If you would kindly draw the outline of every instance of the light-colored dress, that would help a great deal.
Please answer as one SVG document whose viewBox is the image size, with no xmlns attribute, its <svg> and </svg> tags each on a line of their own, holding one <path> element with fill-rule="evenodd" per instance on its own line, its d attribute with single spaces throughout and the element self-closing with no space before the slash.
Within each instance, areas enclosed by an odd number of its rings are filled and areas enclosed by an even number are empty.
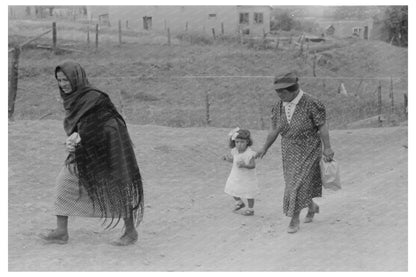
<svg viewBox="0 0 416 277">
<path fill-rule="evenodd" d="M 234 148 L 230 151 L 233 157 L 233 164 L 231 172 L 227 180 L 225 188 L 225 192 L 230 195 L 236 197 L 251 199 L 255 197 L 259 192 L 258 183 L 256 173 L 256 169 L 239 168 L 237 165 L 237 161 L 244 161 L 246 165 L 255 156 L 256 152 L 249 147 L 248 146 L 246 150 L 242 153 L 238 153 L 238 149 Z"/>
</svg>

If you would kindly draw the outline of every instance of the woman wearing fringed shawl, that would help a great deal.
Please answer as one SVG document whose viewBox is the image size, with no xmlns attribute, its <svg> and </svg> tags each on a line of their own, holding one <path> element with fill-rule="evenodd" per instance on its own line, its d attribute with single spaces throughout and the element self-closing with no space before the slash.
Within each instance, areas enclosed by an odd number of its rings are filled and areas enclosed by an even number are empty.
<svg viewBox="0 0 416 277">
<path fill-rule="evenodd" d="M 57 194 L 55 204 L 55 210 L 57 217 L 57 228 L 40 237 L 49 242 L 63 244 L 68 242 L 68 216 L 100 217 L 108 227 L 115 227 L 122 218 L 124 222 L 124 234 L 112 244 L 121 246 L 133 244 L 138 240 L 137 228 L 143 216 L 143 190 L 142 181 L 139 169 L 124 119 L 117 111 L 107 94 L 91 86 L 88 81 L 84 70 L 78 63 L 71 61 L 66 61 L 56 67 L 55 74 L 65 110 L 64 129 L 68 137 L 66 141 L 66 148 L 69 153 L 64 165 L 56 180 Z"/>
</svg>

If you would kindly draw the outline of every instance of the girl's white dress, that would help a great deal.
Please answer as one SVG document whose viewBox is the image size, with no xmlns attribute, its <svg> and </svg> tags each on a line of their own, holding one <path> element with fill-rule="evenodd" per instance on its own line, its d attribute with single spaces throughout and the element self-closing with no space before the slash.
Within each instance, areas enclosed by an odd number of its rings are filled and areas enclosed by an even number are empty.
<svg viewBox="0 0 416 277">
<path fill-rule="evenodd" d="M 259 192 L 258 183 L 256 173 L 256 168 L 252 169 L 242 168 L 237 167 L 237 162 L 243 160 L 247 164 L 249 163 L 250 159 L 254 157 L 256 153 L 249 147 L 242 153 L 238 153 L 238 149 L 234 148 L 230 151 L 233 157 L 233 164 L 231 172 L 227 180 L 224 192 L 232 196 L 251 199 L 255 197 Z"/>
</svg>

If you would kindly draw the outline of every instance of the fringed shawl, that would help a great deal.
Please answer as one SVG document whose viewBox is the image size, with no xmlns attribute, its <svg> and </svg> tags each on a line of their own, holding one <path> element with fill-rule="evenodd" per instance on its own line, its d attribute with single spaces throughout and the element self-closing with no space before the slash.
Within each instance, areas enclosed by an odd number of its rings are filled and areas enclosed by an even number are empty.
<svg viewBox="0 0 416 277">
<path fill-rule="evenodd" d="M 75 164 L 76 173 L 79 178 L 79 185 L 85 188 L 94 205 L 94 209 L 99 209 L 103 218 L 112 218 L 107 227 L 116 226 L 121 219 L 133 216 L 138 226 L 143 216 L 143 188 L 141 176 L 132 145 L 125 122 L 111 101 L 108 95 L 90 86 L 83 70 L 79 64 L 72 62 L 66 62 L 56 68 L 55 74 L 60 70 L 65 74 L 71 83 L 73 89 L 70 94 L 66 94 L 61 90 L 61 95 L 64 100 L 64 105 L 66 112 L 64 123 L 64 128 L 68 136 L 77 131 L 81 137 L 81 141 L 77 146 L 74 153 L 69 154 L 66 162 Z"/>
</svg>

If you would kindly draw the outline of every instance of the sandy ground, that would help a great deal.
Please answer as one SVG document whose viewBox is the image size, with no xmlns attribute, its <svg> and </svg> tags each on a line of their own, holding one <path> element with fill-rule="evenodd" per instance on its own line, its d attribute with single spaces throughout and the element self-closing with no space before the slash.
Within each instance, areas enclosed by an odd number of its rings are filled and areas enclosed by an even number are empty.
<svg viewBox="0 0 416 277">
<path fill-rule="evenodd" d="M 256 163 L 261 193 L 255 204 L 255 217 L 246 217 L 232 212 L 233 200 L 222 191 L 232 165 L 219 159 L 227 151 L 226 138 L 229 129 L 205 128 L 190 128 L 182 129 L 154 126 L 128 126 L 136 148 L 136 153 L 145 183 L 145 217 L 139 228 L 139 240 L 136 245 L 120 248 L 109 244 L 121 234 L 121 225 L 112 230 L 104 230 L 98 219 L 82 218 L 70 218 L 70 242 L 66 245 L 44 244 L 37 236 L 42 230 L 55 227 L 55 218 L 53 214 L 54 182 L 65 157 L 62 122 L 50 120 L 38 121 L 20 121 L 9 123 L 8 191 L 9 219 L 8 225 L 9 271 L 406 271 L 408 267 L 407 198 L 408 174 L 407 127 L 331 131 L 332 144 L 341 167 L 343 189 L 336 192 L 324 191 L 322 198 L 316 199 L 322 210 L 311 224 L 301 224 L 299 233 L 293 234 L 285 233 L 289 219 L 282 214 L 283 182 L 281 163 L 280 138 L 270 150 L 266 158 Z M 266 135 L 266 131 L 252 131 L 256 148 L 262 144 Z"/>
</svg>

